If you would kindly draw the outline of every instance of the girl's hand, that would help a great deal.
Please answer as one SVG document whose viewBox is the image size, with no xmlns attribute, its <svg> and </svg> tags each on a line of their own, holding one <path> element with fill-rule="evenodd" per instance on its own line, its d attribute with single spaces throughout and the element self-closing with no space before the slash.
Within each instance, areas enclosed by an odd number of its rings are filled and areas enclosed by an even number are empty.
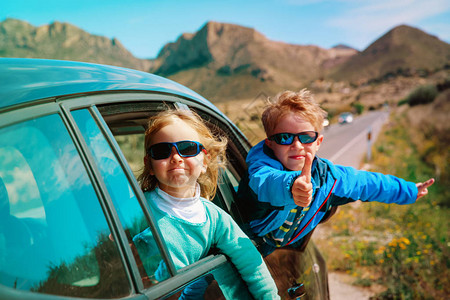
<svg viewBox="0 0 450 300">
<path fill-rule="evenodd" d="M 418 189 L 417 200 L 422 197 L 428 194 L 428 190 L 427 188 L 431 186 L 435 181 L 434 178 L 430 178 L 430 179 L 424 182 L 420 183 L 416 183 L 416 185 Z"/>
</svg>

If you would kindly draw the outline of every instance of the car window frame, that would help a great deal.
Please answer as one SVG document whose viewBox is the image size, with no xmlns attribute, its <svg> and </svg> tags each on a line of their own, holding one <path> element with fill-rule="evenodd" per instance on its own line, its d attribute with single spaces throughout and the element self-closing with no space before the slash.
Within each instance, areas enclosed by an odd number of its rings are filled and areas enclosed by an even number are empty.
<svg viewBox="0 0 450 300">
<path fill-rule="evenodd" d="M 104 93 L 92 95 L 81 95 L 65 97 L 58 100 L 63 111 L 77 136 L 84 151 L 90 162 L 90 166 L 95 166 L 93 171 L 102 193 L 106 199 L 108 209 L 113 211 L 114 229 L 118 231 L 118 238 L 130 268 L 132 269 L 132 279 L 137 291 L 151 298 L 167 297 L 182 289 L 191 282 L 230 262 L 226 256 L 219 254 L 212 254 L 192 264 L 174 272 L 172 277 L 148 288 L 143 287 L 137 266 L 130 251 L 125 233 L 122 226 L 116 227 L 116 224 L 121 224 L 118 216 L 94 159 L 91 155 L 83 138 L 70 114 L 70 111 L 88 108 L 122 167 L 139 202 L 149 223 L 161 242 L 161 255 L 168 258 L 169 264 L 173 264 L 159 229 L 153 220 L 149 207 L 128 163 L 114 137 L 97 106 L 102 105 L 110 105 L 124 103 L 135 103 L 154 102 L 159 110 L 166 108 L 168 104 L 179 107 L 185 105 L 189 106 L 202 115 L 212 117 L 213 123 L 218 122 L 227 127 L 221 129 L 228 132 L 227 136 L 234 137 L 239 136 L 245 144 L 246 140 L 241 132 L 231 124 L 228 120 L 211 109 L 189 99 L 178 96 L 152 92 L 147 93 L 143 92 L 125 93 Z"/>
<path fill-rule="evenodd" d="M 141 291 L 145 290 L 135 261 L 131 249 L 128 245 L 128 240 L 110 195 L 97 164 L 84 139 L 76 123 L 70 112 L 80 109 L 87 109 L 90 113 L 107 141 L 123 170 L 137 198 L 158 246 L 160 252 L 169 270 L 171 277 L 176 274 L 175 269 L 168 253 L 167 247 L 164 242 L 160 231 L 154 220 L 144 196 L 137 183 L 127 163 L 124 163 L 124 157 L 110 131 L 94 103 L 87 105 L 85 101 L 80 101 L 79 97 L 71 100 L 60 103 L 62 110 L 69 121 L 70 125 L 76 134 L 76 137 L 81 145 L 82 150 L 90 162 L 90 168 L 91 168 L 103 199 L 107 204 L 104 208 L 110 214 L 113 221 L 111 224 L 113 228 L 112 232 L 115 240 L 118 241 L 121 251 L 122 258 L 126 263 L 133 275 L 129 276 L 136 291 Z"/>
</svg>

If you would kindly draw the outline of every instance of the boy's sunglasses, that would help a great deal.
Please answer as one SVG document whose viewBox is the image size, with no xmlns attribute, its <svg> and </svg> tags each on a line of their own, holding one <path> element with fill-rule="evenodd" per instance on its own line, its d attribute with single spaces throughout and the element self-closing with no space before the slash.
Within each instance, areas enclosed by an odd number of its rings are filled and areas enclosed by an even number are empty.
<svg viewBox="0 0 450 300">
<path fill-rule="evenodd" d="M 299 140 L 302 144 L 307 144 L 312 143 L 316 140 L 318 136 L 318 132 L 312 131 L 304 131 L 306 132 L 295 133 L 297 134 L 291 133 L 278 133 L 271 136 L 267 139 L 271 140 L 280 145 L 291 145 L 294 141 L 295 137 L 297 136 Z"/>
<path fill-rule="evenodd" d="M 172 152 L 172 148 L 175 147 L 178 153 L 182 157 L 193 157 L 198 155 L 203 150 L 206 154 L 206 150 L 203 145 L 198 142 L 194 141 L 185 141 L 181 141 L 173 143 L 167 142 L 158 143 L 153 145 L 149 148 L 147 152 L 153 159 L 158 160 L 169 158 Z"/>
</svg>

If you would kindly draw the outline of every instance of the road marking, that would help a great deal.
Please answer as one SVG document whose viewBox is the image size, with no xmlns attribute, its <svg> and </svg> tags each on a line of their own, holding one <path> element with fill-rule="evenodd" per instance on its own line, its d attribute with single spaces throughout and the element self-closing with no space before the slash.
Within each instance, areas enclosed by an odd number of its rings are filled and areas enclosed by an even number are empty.
<svg viewBox="0 0 450 300">
<path fill-rule="evenodd" d="M 346 151 L 351 147 L 363 136 L 367 135 L 369 129 L 373 130 L 372 131 L 372 144 L 376 139 L 378 135 L 378 134 L 381 130 L 382 125 L 389 119 L 389 115 L 388 113 L 383 113 L 380 118 L 379 116 L 373 121 L 362 131 L 355 137 L 351 140 L 342 148 L 331 157 L 326 159 L 328 159 L 333 162 L 337 159 Z"/>
<path fill-rule="evenodd" d="M 364 129 L 361 133 L 354 138 L 337 152 L 332 156 L 329 160 L 333 162 L 334 161 L 358 141 L 361 137 L 367 135 L 366 129 L 365 131 Z"/>
</svg>

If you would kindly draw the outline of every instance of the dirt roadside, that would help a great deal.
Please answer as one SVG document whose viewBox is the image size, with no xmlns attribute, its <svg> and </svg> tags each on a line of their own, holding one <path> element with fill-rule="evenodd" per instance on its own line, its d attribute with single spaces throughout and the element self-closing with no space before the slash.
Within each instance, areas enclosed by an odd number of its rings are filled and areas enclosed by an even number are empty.
<svg viewBox="0 0 450 300">
<path fill-rule="evenodd" d="M 351 285 L 351 280 L 355 280 L 345 273 L 329 272 L 329 282 L 330 300 L 351 300 L 355 299 L 362 300 L 366 300 L 370 299 L 370 297 L 375 295 L 375 293 L 367 289 Z"/>
<path fill-rule="evenodd" d="M 330 297 L 331 300 L 367 300 L 376 295 L 382 292 L 385 288 L 378 284 L 373 284 L 369 287 L 365 287 L 357 286 L 352 284 L 356 278 L 344 272 L 329 271 L 328 274 Z M 325 224 L 317 227 L 313 237 L 317 246 L 321 241 L 330 239 L 328 224 Z M 362 203 L 360 202 L 356 202 L 357 203 L 347 204 L 355 209 Z M 325 250 L 327 249 L 321 249 L 322 255 Z"/>
</svg>

